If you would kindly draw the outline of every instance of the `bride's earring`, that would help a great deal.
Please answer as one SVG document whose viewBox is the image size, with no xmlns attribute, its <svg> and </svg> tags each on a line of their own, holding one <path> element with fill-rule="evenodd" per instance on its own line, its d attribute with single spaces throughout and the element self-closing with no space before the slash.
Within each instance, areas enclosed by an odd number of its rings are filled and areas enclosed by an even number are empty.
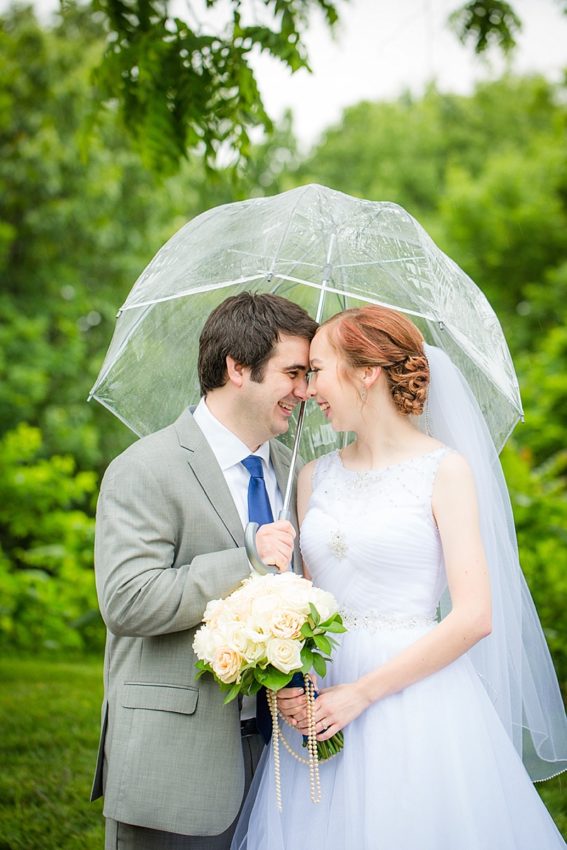
<svg viewBox="0 0 567 850">
<path fill-rule="evenodd" d="M 366 387 L 363 386 L 359 391 L 359 396 L 362 402 L 365 403 L 367 399 L 367 391 Z"/>
</svg>

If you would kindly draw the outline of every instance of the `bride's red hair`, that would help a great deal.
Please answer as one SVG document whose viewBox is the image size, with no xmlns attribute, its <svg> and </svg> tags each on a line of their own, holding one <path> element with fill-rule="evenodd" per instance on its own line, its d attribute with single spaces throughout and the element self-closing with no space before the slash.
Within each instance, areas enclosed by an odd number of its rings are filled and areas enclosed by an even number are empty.
<svg viewBox="0 0 567 850">
<path fill-rule="evenodd" d="M 424 351 L 424 339 L 418 328 L 404 315 L 383 307 L 369 305 L 362 308 L 350 309 L 336 315 L 320 326 L 327 329 L 330 343 L 349 368 L 356 368 L 380 366 L 386 376 L 393 400 L 399 412 L 406 415 L 421 415 L 426 400 L 429 381 L 429 366 Z"/>
</svg>

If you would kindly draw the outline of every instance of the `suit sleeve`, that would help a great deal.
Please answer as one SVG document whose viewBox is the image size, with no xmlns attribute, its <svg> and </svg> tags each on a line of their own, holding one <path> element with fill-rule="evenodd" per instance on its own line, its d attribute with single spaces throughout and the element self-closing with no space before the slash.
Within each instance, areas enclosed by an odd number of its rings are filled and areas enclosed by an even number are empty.
<svg viewBox="0 0 567 850">
<path fill-rule="evenodd" d="M 119 458 L 111 464 L 103 481 L 97 508 L 95 543 L 95 563 L 97 590 L 102 617 L 110 631 L 116 635 L 137 636 L 151 636 L 189 629 L 200 623 L 206 606 L 210 600 L 228 595 L 251 572 L 244 547 L 198 555 L 189 563 L 173 568 L 177 543 L 179 518 L 174 505 L 164 492 L 164 487 L 153 472 L 137 457 L 124 462 Z"/>
</svg>

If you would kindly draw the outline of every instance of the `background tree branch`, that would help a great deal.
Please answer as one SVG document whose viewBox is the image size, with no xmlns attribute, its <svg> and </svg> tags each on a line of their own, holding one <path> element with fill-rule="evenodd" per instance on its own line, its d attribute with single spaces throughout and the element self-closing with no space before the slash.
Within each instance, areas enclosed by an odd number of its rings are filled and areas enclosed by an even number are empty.
<svg viewBox="0 0 567 850">
<path fill-rule="evenodd" d="M 237 166 L 250 155 L 250 130 L 258 126 L 268 133 L 272 131 L 272 122 L 265 109 L 250 58 L 255 51 L 267 53 L 287 66 L 292 73 L 301 68 L 309 69 L 307 53 L 303 41 L 310 13 L 319 9 L 332 29 L 338 20 L 337 3 L 330 0 L 262 0 L 266 21 L 245 24 L 241 0 L 230 0 L 230 18 L 221 34 L 191 26 L 188 22 L 170 14 L 167 0 L 94 0 L 93 9 L 102 14 L 107 34 L 107 47 L 95 75 L 101 102 L 116 110 L 146 165 L 161 175 L 173 174 L 190 151 L 201 154 L 208 168 L 217 168 L 220 154 Z M 208 8 L 217 5 L 217 0 L 205 0 Z"/>
</svg>

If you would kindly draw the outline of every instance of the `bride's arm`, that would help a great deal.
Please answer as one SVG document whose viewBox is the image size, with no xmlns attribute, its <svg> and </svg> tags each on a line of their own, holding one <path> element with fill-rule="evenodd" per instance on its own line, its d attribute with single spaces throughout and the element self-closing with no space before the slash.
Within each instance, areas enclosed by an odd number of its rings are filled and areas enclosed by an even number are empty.
<svg viewBox="0 0 567 850">
<path fill-rule="evenodd" d="M 461 456 L 452 453 L 442 460 L 435 482 L 432 503 L 433 512 L 440 534 L 452 607 L 451 611 L 440 624 L 389 661 L 353 683 L 338 686 L 325 690 L 315 702 L 315 715 L 319 730 L 326 729 L 325 733 L 319 735 L 320 740 L 327 739 L 349 723 L 370 705 L 438 671 L 458 658 L 491 631 L 491 606 L 489 578 L 480 532 L 476 494 L 473 476 L 468 464 Z"/>
</svg>

